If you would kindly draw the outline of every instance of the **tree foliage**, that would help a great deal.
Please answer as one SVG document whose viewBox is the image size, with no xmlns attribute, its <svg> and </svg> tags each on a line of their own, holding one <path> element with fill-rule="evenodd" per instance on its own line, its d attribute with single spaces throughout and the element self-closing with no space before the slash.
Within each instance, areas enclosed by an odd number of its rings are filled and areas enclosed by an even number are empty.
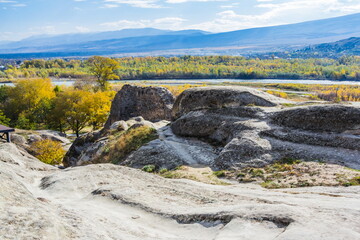
<svg viewBox="0 0 360 240">
<path fill-rule="evenodd" d="M 338 59 L 320 58 L 299 59 L 295 58 L 276 58 L 265 59 L 227 56 L 183 56 L 181 57 L 132 57 L 112 59 L 101 57 L 93 57 L 88 60 L 71 60 L 67 61 L 59 59 L 53 60 L 36 60 L 24 61 L 20 68 L 11 66 L 3 72 L 9 79 L 39 77 L 73 78 L 77 79 L 92 75 L 99 79 L 100 86 L 110 79 L 204 79 L 225 78 L 248 79 L 270 78 L 287 79 L 319 79 L 342 80 L 360 80 L 360 56 L 345 56 Z"/>
<path fill-rule="evenodd" d="M 61 164 L 63 158 L 65 154 L 65 150 L 63 149 L 61 144 L 58 142 L 47 139 L 45 140 L 38 141 L 34 142 L 31 146 L 32 148 L 32 151 L 34 151 L 36 157 L 41 161 L 45 163 L 53 165 L 57 164 Z"/>
<path fill-rule="evenodd" d="M 119 69 L 119 64 L 116 60 L 109 58 L 97 56 L 92 56 L 94 57 L 89 58 L 87 62 L 89 66 L 89 72 L 96 77 L 98 85 L 102 91 L 106 90 L 108 87 L 107 80 L 112 80 L 119 79 L 119 76 L 115 74 L 115 70 Z"/>
</svg>

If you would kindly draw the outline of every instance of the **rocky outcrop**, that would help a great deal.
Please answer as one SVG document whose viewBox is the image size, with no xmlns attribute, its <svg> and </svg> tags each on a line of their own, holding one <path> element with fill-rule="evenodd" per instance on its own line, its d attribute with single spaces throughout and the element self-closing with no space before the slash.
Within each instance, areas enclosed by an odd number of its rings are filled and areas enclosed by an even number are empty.
<svg viewBox="0 0 360 240">
<path fill-rule="evenodd" d="M 109 130 L 104 129 L 100 131 L 95 132 L 91 132 L 80 137 L 75 140 L 66 154 L 63 160 L 64 167 L 71 167 L 89 164 L 101 157 L 105 151 L 106 152 L 108 145 L 111 141 L 112 136 L 118 134 L 127 130 L 137 128 L 143 126 L 147 126 L 156 129 L 169 123 L 166 121 L 161 121 L 154 123 L 145 120 L 141 117 L 130 118 L 128 121 L 119 121 L 112 124 Z"/>
<path fill-rule="evenodd" d="M 292 158 L 310 161 L 316 160 L 339 164 L 354 168 L 360 169 L 360 137 L 357 133 L 360 128 L 360 108 L 354 106 L 334 105 L 320 105 L 285 108 L 280 105 L 281 101 L 274 97 L 259 94 L 255 91 L 251 93 L 247 90 L 223 88 L 218 89 L 214 88 L 193 89 L 185 91 L 176 101 L 173 111 L 173 115 L 176 119 L 171 126 L 173 132 L 179 136 L 196 138 L 207 142 L 217 147 L 218 154 L 214 161 L 213 167 L 217 169 L 235 169 L 247 167 L 262 167 L 279 160 L 286 158 Z M 249 100 L 242 100 L 245 95 Z"/>
<path fill-rule="evenodd" d="M 359 226 L 360 218 L 359 210 L 360 187 L 320 187 L 289 189 L 263 189 L 253 184 L 236 184 L 229 186 L 215 186 L 183 179 L 179 180 L 168 179 L 139 170 L 111 164 L 99 164 L 61 170 L 43 163 L 16 148 L 15 144 L 0 144 L 0 227 L 0 235 L 2 239 L 92 239 L 96 240 L 111 239 L 148 239 L 167 240 L 171 239 L 192 240 L 224 239 L 228 240 L 245 239 L 283 240 L 288 239 L 358 239 L 360 232 Z"/>
<path fill-rule="evenodd" d="M 108 138 L 102 138 L 102 133 L 98 131 L 96 132 L 91 132 L 85 135 L 78 137 L 73 143 L 70 148 L 67 152 L 63 160 L 64 167 L 78 166 L 93 159 L 97 156 L 100 156 L 102 152 L 102 147 L 106 145 Z"/>
<path fill-rule="evenodd" d="M 276 113 L 271 116 L 272 123 L 282 126 L 291 128 L 298 129 L 313 131 L 323 131 L 341 133 L 347 131 L 356 130 L 360 130 L 360 108 L 355 107 L 351 106 L 333 105 L 323 105 L 319 106 L 312 106 L 302 107 L 280 111 Z"/>
<path fill-rule="evenodd" d="M 158 170 L 163 169 L 173 169 L 179 166 L 186 165 L 196 166 L 197 165 L 204 165 L 208 166 L 212 165 L 214 160 L 216 157 L 216 148 L 212 147 L 211 145 L 198 140 L 182 138 L 178 137 L 174 134 L 169 126 L 166 126 L 158 129 L 159 139 L 150 142 L 131 154 L 122 164 L 126 166 L 137 168 L 141 168 L 147 165 L 155 165 Z"/>
<path fill-rule="evenodd" d="M 180 94 L 175 103 L 173 109 L 173 115 L 175 119 L 191 111 L 211 109 L 232 108 L 236 108 L 246 106 L 256 106 L 273 107 L 279 105 L 279 104 L 289 102 L 284 99 L 279 98 L 264 92 L 256 90 L 252 88 L 231 86 L 232 87 L 227 87 L 205 87 L 189 89 Z"/>
<path fill-rule="evenodd" d="M 171 120 L 171 112 L 172 106 L 174 102 L 174 97 L 171 92 L 167 89 L 162 87 L 143 87 L 128 85 L 124 85 L 122 89 L 117 93 L 113 101 L 111 109 L 110 115 L 105 125 L 105 129 L 109 129 L 111 125 L 115 122 L 122 120 L 128 120 L 134 117 L 141 116 L 145 119 L 149 121 Z"/>
</svg>

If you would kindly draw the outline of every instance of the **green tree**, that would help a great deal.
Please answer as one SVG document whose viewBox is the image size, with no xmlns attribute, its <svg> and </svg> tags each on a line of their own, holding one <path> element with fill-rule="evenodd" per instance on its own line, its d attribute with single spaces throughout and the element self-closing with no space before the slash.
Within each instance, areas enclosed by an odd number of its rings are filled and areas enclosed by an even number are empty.
<svg viewBox="0 0 360 240">
<path fill-rule="evenodd" d="M 97 56 L 94 56 L 88 59 L 88 63 L 90 67 L 89 69 L 90 73 L 96 77 L 97 81 L 98 84 L 101 90 L 104 91 L 108 88 L 108 84 L 107 82 L 108 80 L 119 79 L 119 76 L 115 74 L 115 70 L 119 69 L 120 67 L 119 63 L 116 60 L 109 58 Z"/>
<path fill-rule="evenodd" d="M 0 124 L 9 126 L 10 122 L 10 119 L 6 117 L 2 111 L 0 109 Z"/>
<path fill-rule="evenodd" d="M 65 120 L 70 128 L 76 135 L 78 137 L 81 130 L 87 126 L 91 119 L 91 106 L 89 106 L 87 101 L 84 101 L 87 95 L 92 93 L 80 90 L 68 90 L 70 91 L 59 92 L 55 100 L 55 111 L 57 114 L 53 116 L 57 120 L 59 124 L 62 124 Z"/>
</svg>

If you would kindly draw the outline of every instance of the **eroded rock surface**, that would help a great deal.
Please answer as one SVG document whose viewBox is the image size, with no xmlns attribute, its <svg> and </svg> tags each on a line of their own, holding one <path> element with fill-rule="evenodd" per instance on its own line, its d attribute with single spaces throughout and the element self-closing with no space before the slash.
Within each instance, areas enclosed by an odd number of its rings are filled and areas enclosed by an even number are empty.
<svg viewBox="0 0 360 240">
<path fill-rule="evenodd" d="M 93 132 L 81 136 L 74 141 L 69 150 L 66 154 L 63 160 L 63 165 L 66 167 L 71 167 L 89 164 L 101 156 L 102 156 L 108 145 L 110 141 L 109 138 L 112 134 L 116 134 L 127 130 L 145 126 L 156 129 L 160 128 L 169 123 L 166 121 L 161 121 L 154 123 L 144 120 L 144 118 L 139 116 L 139 117 L 132 118 L 127 121 L 122 121 L 116 122 L 112 125 L 113 129 L 105 130 L 107 129 L 102 129 L 101 131 Z"/>
<path fill-rule="evenodd" d="M 285 100 L 252 88 L 231 86 L 232 87 L 226 86 L 222 87 L 204 87 L 189 89 L 180 94 L 181 95 L 177 98 L 173 108 L 173 115 L 175 119 L 189 112 L 199 110 L 210 109 L 233 108 L 237 108 L 242 106 L 246 106 L 253 105 L 258 106 L 273 107 L 279 105 L 280 103 L 284 103 L 289 102 Z"/>
<path fill-rule="evenodd" d="M 201 165 L 211 166 L 216 158 L 216 148 L 204 142 L 198 140 L 182 138 L 178 137 L 174 134 L 169 126 L 166 126 L 158 129 L 159 139 L 150 142 L 131 154 L 122 164 L 126 166 L 137 168 L 141 168 L 147 165 L 154 165 L 159 169 L 173 169 L 179 166 L 186 165 L 196 166 Z"/>
<path fill-rule="evenodd" d="M 171 126 L 174 133 L 183 137 L 190 137 L 205 141 L 218 147 L 218 155 L 214 161 L 213 167 L 219 169 L 235 169 L 247 167 L 262 167 L 279 160 L 286 158 L 292 158 L 310 161 L 323 161 L 347 166 L 353 168 L 360 169 L 360 137 L 357 133 L 360 128 L 360 108 L 353 106 L 336 105 L 332 104 L 294 107 L 288 108 L 280 107 L 281 100 L 266 95 L 258 94 L 256 90 L 250 91 L 245 87 L 242 91 L 240 87 L 235 90 L 228 88 L 209 87 L 205 88 L 187 90 L 177 99 L 172 113 L 176 118 Z"/>
<path fill-rule="evenodd" d="M 126 239 L 160 239 L 194 240 L 283 239 L 359 239 L 360 235 L 360 193 L 360 187 L 318 187 L 295 189 L 271 190 L 250 184 L 223 186 L 216 186 L 185 180 L 177 180 L 167 179 L 135 169 L 109 164 L 92 165 L 60 170 L 44 164 L 16 148 L 14 144 L 0 144 L 0 180 L 2 184 L 0 191 L 0 235 L 2 239 Z"/>
<path fill-rule="evenodd" d="M 171 92 L 167 89 L 162 87 L 143 87 L 128 85 L 124 85 L 122 89 L 117 93 L 113 101 L 111 109 L 110 115 L 105 125 L 105 129 L 108 129 L 115 122 L 122 120 L 128 120 L 134 117 L 140 116 L 149 121 L 171 120 L 171 112 L 172 106 L 174 102 L 174 97 Z"/>
</svg>

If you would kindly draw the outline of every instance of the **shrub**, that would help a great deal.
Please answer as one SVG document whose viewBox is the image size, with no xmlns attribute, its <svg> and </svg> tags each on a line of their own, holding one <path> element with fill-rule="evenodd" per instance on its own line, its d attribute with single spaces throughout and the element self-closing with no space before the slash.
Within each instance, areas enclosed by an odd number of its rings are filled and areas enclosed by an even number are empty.
<svg viewBox="0 0 360 240">
<path fill-rule="evenodd" d="M 122 134 L 116 139 L 111 144 L 108 158 L 111 160 L 108 162 L 112 162 L 116 164 L 120 162 L 126 158 L 131 152 L 135 151 L 147 143 L 157 138 L 157 134 L 156 130 L 147 126 L 142 126 L 137 128 L 128 130 Z"/>
<path fill-rule="evenodd" d="M 154 165 L 147 165 L 142 168 L 142 170 L 146 172 L 151 173 L 155 172 L 156 168 L 156 166 Z"/>
<path fill-rule="evenodd" d="M 51 165 L 59 164 L 61 163 L 63 158 L 65 154 L 65 152 L 60 143 L 58 142 L 46 139 L 47 140 L 43 140 L 35 142 L 31 145 L 32 149 L 34 152 L 36 157 L 41 161 L 47 164 L 53 164 Z"/>
<path fill-rule="evenodd" d="M 226 175 L 226 171 L 222 170 L 220 171 L 215 171 L 213 174 L 217 177 L 225 177 Z"/>
<path fill-rule="evenodd" d="M 0 109 L 0 124 L 9 126 L 10 122 L 10 119 L 6 117 L 2 111 Z"/>
</svg>

